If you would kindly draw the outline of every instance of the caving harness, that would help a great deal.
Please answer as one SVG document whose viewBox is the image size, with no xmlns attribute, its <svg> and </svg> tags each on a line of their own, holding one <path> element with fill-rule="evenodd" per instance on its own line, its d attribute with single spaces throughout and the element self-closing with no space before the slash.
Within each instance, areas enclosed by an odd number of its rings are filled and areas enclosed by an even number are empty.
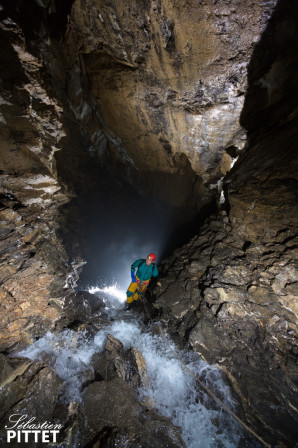
<svg viewBox="0 0 298 448">
<path fill-rule="evenodd" d="M 138 278 L 137 279 L 137 284 L 138 286 L 135 292 L 135 294 L 138 294 L 139 299 L 142 303 L 143 301 L 143 294 L 145 293 L 146 289 L 141 290 L 143 286 L 148 286 L 150 279 L 147 281 L 140 282 Z"/>
</svg>

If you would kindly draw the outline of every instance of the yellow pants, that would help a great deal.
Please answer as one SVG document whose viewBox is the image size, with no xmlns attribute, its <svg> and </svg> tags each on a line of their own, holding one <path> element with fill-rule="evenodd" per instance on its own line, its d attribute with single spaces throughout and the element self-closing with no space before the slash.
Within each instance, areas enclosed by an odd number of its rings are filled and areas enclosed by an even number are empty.
<svg viewBox="0 0 298 448">
<path fill-rule="evenodd" d="M 139 298 L 139 293 L 141 293 L 145 291 L 149 283 L 149 279 L 148 281 L 142 283 L 142 285 L 138 287 L 138 284 L 135 282 L 131 282 L 128 288 L 127 293 L 127 303 L 131 303 L 135 300 L 138 300 Z"/>
</svg>

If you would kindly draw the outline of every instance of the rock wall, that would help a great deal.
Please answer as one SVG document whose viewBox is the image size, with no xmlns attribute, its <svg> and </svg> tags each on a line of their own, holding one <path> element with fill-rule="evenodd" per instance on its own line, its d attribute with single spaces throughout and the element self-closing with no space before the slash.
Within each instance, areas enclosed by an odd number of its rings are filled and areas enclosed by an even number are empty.
<svg viewBox="0 0 298 448">
<path fill-rule="evenodd" d="M 275 446 L 293 446 L 297 437 L 296 421 L 297 415 L 297 346 L 297 206 L 297 153 L 296 149 L 297 109 L 292 99 L 298 92 L 292 80 L 295 76 L 297 64 L 295 24 L 298 17 L 298 11 L 294 1 L 279 5 L 253 55 L 249 68 L 249 88 L 242 114 L 242 124 L 248 128 L 248 143 L 232 170 L 225 178 L 224 186 L 225 200 L 220 215 L 210 218 L 189 243 L 177 251 L 163 264 L 163 277 L 160 288 L 156 288 L 156 307 L 160 308 L 161 317 L 172 330 L 188 341 L 194 349 L 210 362 L 218 364 L 228 375 L 244 407 L 247 419 L 268 442 Z"/>
<path fill-rule="evenodd" d="M 218 194 L 218 187 L 245 144 L 243 153 L 224 181 L 224 203 L 221 215 L 209 219 L 194 238 L 164 263 L 161 288 L 156 290 L 156 305 L 161 311 L 161 318 L 205 358 L 220 365 L 226 371 L 239 395 L 249 421 L 274 444 L 292 446 L 295 439 L 295 404 L 297 315 L 295 296 L 296 285 L 297 179 L 296 137 L 297 131 L 296 36 L 297 10 L 296 1 L 202 1 L 102 2 L 79 0 L 65 2 L 63 12 L 57 1 L 11 3 L 1 16 L 1 102 L 0 107 L 1 185 L 1 351 L 12 351 L 17 344 L 26 345 L 46 331 L 60 325 L 64 304 L 70 294 L 75 275 L 57 233 L 58 208 L 72 196 L 63 185 L 63 178 L 72 179 L 80 186 L 85 183 L 86 173 L 80 173 L 85 160 L 83 148 L 96 164 L 99 159 L 135 184 L 179 207 L 187 203 L 194 213 Z M 73 144 L 74 157 L 62 154 L 59 162 L 69 164 L 68 172 L 58 179 L 54 153 L 79 135 L 83 142 Z"/>
<path fill-rule="evenodd" d="M 229 169 L 233 158 L 245 141 L 244 132 L 238 122 L 246 87 L 246 68 L 255 43 L 266 25 L 275 2 L 252 1 L 245 5 L 238 1 L 223 4 L 210 1 L 197 3 L 189 2 L 120 2 L 70 1 L 64 2 L 32 1 L 4 2 L 0 9 L 2 45 L 1 160 L 1 186 L 3 197 L 3 272 L 2 281 L 3 349 L 11 347 L 20 340 L 28 343 L 48 328 L 52 328 L 59 317 L 66 290 L 66 278 L 71 276 L 66 255 L 57 235 L 58 207 L 71 198 L 70 190 L 81 193 L 89 177 L 89 191 L 103 187 L 96 182 L 97 170 L 88 170 L 100 160 L 137 187 L 141 186 L 154 195 L 178 207 L 183 207 L 185 219 L 194 215 L 203 205 L 212 201 L 218 192 L 219 181 Z M 75 234 L 68 225 L 73 216 L 69 213 L 59 221 L 69 233 L 68 246 L 78 247 L 71 237 Z M 61 168 L 58 180 L 54 152 L 62 148 L 61 155 L 57 157 Z"/>
<path fill-rule="evenodd" d="M 0 180 L 1 257 L 0 264 L 1 287 L 0 294 L 0 314 L 1 318 L 0 347 L 1 351 L 27 345 L 50 329 L 54 328 L 61 315 L 64 302 L 75 280 L 75 276 L 61 242 L 56 233 L 58 208 L 68 200 L 58 183 L 54 153 L 60 149 L 59 144 L 64 132 L 61 120 L 62 109 L 56 99 L 52 97 L 43 79 L 44 75 L 42 62 L 29 51 L 23 32 L 11 19 L 7 18 L 1 22 L 0 32 L 1 46 L 0 69 L 1 77 L 0 128 L 1 165 Z"/>
</svg>

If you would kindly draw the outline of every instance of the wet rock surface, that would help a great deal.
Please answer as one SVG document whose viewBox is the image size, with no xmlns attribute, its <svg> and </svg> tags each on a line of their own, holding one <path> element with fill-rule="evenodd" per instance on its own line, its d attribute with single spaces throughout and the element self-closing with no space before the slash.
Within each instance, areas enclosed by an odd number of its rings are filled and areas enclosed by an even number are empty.
<svg viewBox="0 0 298 448">
<path fill-rule="evenodd" d="M 107 314 L 105 310 L 105 305 L 103 300 L 96 297 L 92 294 L 87 291 L 77 291 L 76 293 L 71 295 L 69 299 L 65 302 L 64 313 L 64 317 L 61 321 L 61 328 L 65 327 L 74 328 L 78 329 L 80 326 L 86 328 L 89 324 L 91 333 L 92 333 L 92 326 L 96 325 L 96 324 L 100 325 L 100 322 L 107 320 Z"/>
<path fill-rule="evenodd" d="M 31 424 L 36 423 L 50 422 L 55 423 L 54 413 L 59 395 L 63 382 L 58 376 L 53 369 L 41 362 L 33 362 L 28 359 L 14 358 L 8 358 L 1 355 L 0 364 L 4 367 L 2 371 L 0 403 L 0 426 L 1 424 L 0 434 L 1 440 L 5 445 L 14 447 L 19 446 L 23 447 L 28 446 L 24 439 L 18 441 L 16 437 L 7 442 L 7 433 L 4 427 L 13 428 L 20 417 L 23 418 L 19 424 L 27 422 L 32 419 Z M 35 447 L 42 446 L 41 437 L 37 443 L 32 436 L 30 439 L 30 446 Z M 61 423 L 56 420 L 56 423 Z"/>
<path fill-rule="evenodd" d="M 134 347 L 129 348 L 127 351 L 124 351 L 123 344 L 110 334 L 107 337 L 107 341 L 103 352 L 94 354 L 91 360 L 91 364 L 94 369 L 95 377 L 107 381 L 112 379 L 118 377 L 130 384 L 135 389 L 141 385 L 146 385 L 148 381 L 146 369 L 146 363 L 141 353 Z"/>
<path fill-rule="evenodd" d="M 82 411 L 86 421 L 85 428 L 80 437 L 83 444 L 89 447 L 89 444 L 104 443 L 114 446 L 118 444 L 134 447 L 181 447 L 185 446 L 180 434 L 179 429 L 172 425 L 167 418 L 162 417 L 139 402 L 135 390 L 141 384 L 147 384 L 146 364 L 142 354 L 134 347 L 124 351 L 123 344 L 112 335 L 108 335 L 105 347 L 103 352 L 93 355 L 91 363 L 94 369 L 96 381 L 87 387 L 83 396 Z"/>
<path fill-rule="evenodd" d="M 160 416 L 144 404 L 140 404 L 135 389 L 141 384 L 147 384 L 146 363 L 140 352 L 133 347 L 124 352 L 122 343 L 109 334 L 103 351 L 94 355 L 90 363 L 90 373 L 83 375 L 80 386 L 83 391 L 82 403 L 73 401 L 67 403 L 61 396 L 63 381 L 50 366 L 52 358 L 44 356 L 44 362 L 33 362 L 29 359 L 0 356 L 1 378 L 1 395 L 0 399 L 1 409 L 0 419 L 1 429 L 0 436 L 2 441 L 6 443 L 7 437 L 5 426 L 12 427 L 19 417 L 23 417 L 22 423 L 32 419 L 31 424 L 40 424 L 46 422 L 59 425 L 59 432 L 57 436 L 57 442 L 66 446 L 95 446 L 103 443 L 107 446 L 127 445 L 133 447 L 185 447 L 179 431 L 168 419 Z M 23 438 L 21 442 L 11 439 L 9 446 L 27 446 Z M 29 446 L 38 447 L 44 446 L 40 439 L 36 441 L 31 437 Z M 45 446 L 52 446 L 51 442 Z"/>
<path fill-rule="evenodd" d="M 115 378 L 107 382 L 103 381 L 94 383 L 89 386 L 84 394 L 83 401 L 87 418 L 87 431 L 89 438 L 83 443 L 95 443 L 104 440 L 113 444 L 112 446 L 123 445 L 127 444 L 132 447 L 185 447 L 184 443 L 181 438 L 177 429 L 166 419 L 159 416 L 151 411 L 147 411 L 138 404 L 136 395 L 121 378 Z"/>
<path fill-rule="evenodd" d="M 176 206 L 185 206 L 190 216 L 217 195 L 220 182 L 244 148 L 234 167 L 224 180 L 223 215 L 210 218 L 187 245 L 178 250 L 163 264 L 161 286 L 156 289 L 154 306 L 163 322 L 206 359 L 221 366 L 228 376 L 242 403 L 246 420 L 274 446 L 293 446 L 296 440 L 297 336 L 297 116 L 296 101 L 297 33 L 297 6 L 295 1 L 189 2 L 173 5 L 164 1 L 126 5 L 122 2 L 103 2 L 99 8 L 95 1 L 68 3 L 58 23 L 59 2 L 31 2 L 31 8 L 21 1 L 5 15 L 1 5 L 1 59 L 0 142 L 1 146 L 0 199 L 1 240 L 0 247 L 1 303 L 0 352 L 12 352 L 28 345 L 50 330 L 61 330 L 67 326 L 94 334 L 105 319 L 103 308 L 85 293 L 74 296 L 73 290 L 81 263 L 80 259 L 70 261 L 58 232 L 58 222 L 66 228 L 79 209 L 71 208 L 67 220 L 58 209 L 73 196 L 73 185 L 78 193 L 90 176 L 88 195 L 96 186 L 97 170 L 89 167 L 99 160 L 137 185 L 145 185 L 149 191 Z M 154 415 L 149 421 L 124 380 L 134 385 L 147 381 L 141 354 L 133 350 L 125 354 L 120 342 L 110 337 L 105 351 L 92 361 L 95 372 L 85 381 L 87 406 L 84 413 L 78 404 L 57 405 L 61 384 L 54 371 L 42 363 L 12 360 L 1 354 L 4 420 L 11 411 L 37 411 L 42 418 L 56 418 L 63 423 L 65 443 L 71 446 L 84 427 L 86 414 L 91 435 L 86 437 L 86 443 L 128 443 L 154 446 L 152 425 L 158 428 L 158 446 L 176 446 L 170 435 L 175 429 Z M 128 425 L 116 405 L 118 397 L 124 405 L 129 400 L 131 418 L 138 412 L 137 421 Z M 104 420 L 107 412 L 116 412 L 118 433 L 110 419 Z M 57 174 L 55 153 L 61 149 L 57 159 L 66 169 Z M 105 402 L 113 384 L 116 393 L 110 403 Z M 76 242 L 71 233 L 68 243 L 76 251 Z M 105 423 L 96 421 L 98 408 Z M 89 403 L 94 392 L 98 406 Z M 42 410 L 39 398 L 48 405 Z"/>
</svg>

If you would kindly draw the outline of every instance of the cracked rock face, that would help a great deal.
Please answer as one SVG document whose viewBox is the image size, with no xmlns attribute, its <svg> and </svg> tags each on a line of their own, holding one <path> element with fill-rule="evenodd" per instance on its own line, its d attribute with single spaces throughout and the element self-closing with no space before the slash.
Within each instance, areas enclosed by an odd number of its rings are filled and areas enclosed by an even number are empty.
<svg viewBox="0 0 298 448">
<path fill-rule="evenodd" d="M 166 1 L 138 2 L 75 0 L 63 17 L 60 33 L 56 30 L 54 7 L 59 11 L 58 2 L 34 2 L 21 25 L 6 17 L 1 23 L 0 180 L 1 257 L 0 261 L 1 351 L 11 351 L 29 344 L 36 338 L 60 325 L 64 302 L 68 300 L 76 277 L 57 233 L 58 208 L 72 196 L 56 173 L 55 151 L 67 145 L 60 162 L 80 178 L 77 186 L 83 185 L 88 173 L 84 150 L 95 161 L 100 160 L 137 186 L 144 186 L 155 195 L 178 207 L 186 204 L 196 212 L 218 193 L 219 182 L 225 175 L 223 213 L 209 219 L 188 244 L 175 252 L 162 266 L 161 288 L 157 289 L 155 306 L 160 308 L 161 318 L 207 360 L 219 364 L 229 377 L 242 402 L 247 420 L 274 444 L 292 447 L 295 440 L 295 393 L 297 381 L 297 264 L 297 74 L 297 5 L 295 1 L 198 1 L 170 2 Z M 132 383 L 146 380 L 133 369 L 143 363 L 138 353 L 131 353 Z M 127 389 L 120 378 L 113 377 L 115 388 L 114 400 L 125 397 Z M 97 399 L 100 407 L 111 390 L 107 383 L 103 381 Z M 118 370 L 125 378 L 126 368 L 119 360 L 109 367 L 112 375 Z M 230 173 L 226 174 L 240 152 L 240 156 Z M 87 391 L 92 400 L 94 385 Z M 90 425 L 98 425 L 91 414 Z"/>
<path fill-rule="evenodd" d="M 158 2 L 125 3 L 119 2 L 99 3 L 90 0 L 69 2 L 64 9 L 53 2 L 32 2 L 29 18 L 25 3 L 20 2 L 16 9 L 5 6 L 1 24 L 1 102 L 0 106 L 1 146 L 1 196 L 2 250 L 1 323 L 1 348 L 10 350 L 21 341 L 24 346 L 56 325 L 75 275 L 68 265 L 68 260 L 57 234 L 58 208 L 72 196 L 57 178 L 55 152 L 72 144 L 74 155 L 61 157 L 62 163 L 69 164 L 70 179 L 74 170 L 80 172 L 81 179 L 86 179 L 79 159 L 83 153 L 77 137 L 80 133 L 94 159 L 99 158 L 137 186 L 143 185 L 156 196 L 178 207 L 185 206 L 194 214 L 217 193 L 218 182 L 230 168 L 233 151 L 243 147 L 244 133 L 238 121 L 246 87 L 246 69 L 253 47 L 265 27 L 275 2 L 252 1 L 248 4 L 233 2 L 224 5 L 212 2 L 173 4 Z"/>
<path fill-rule="evenodd" d="M 1 42 L 1 63 L 0 144 L 1 148 L 0 163 L 1 167 L 0 182 L 1 258 L 0 262 L 1 284 L 0 294 L 1 310 L 1 329 L 0 343 L 1 351 L 27 345 L 50 329 L 54 328 L 60 317 L 67 292 L 63 290 L 71 276 L 71 269 L 67 266 L 68 260 L 63 247 L 56 234 L 57 208 L 69 199 L 62 193 L 57 178 L 54 152 L 58 150 L 63 131 L 60 117 L 62 110 L 57 101 L 49 97 L 41 75 L 41 62 L 26 50 L 25 40 L 21 30 L 11 21 L 7 20 L 2 22 L 0 30 Z"/>
<path fill-rule="evenodd" d="M 289 447 L 295 438 L 295 409 L 297 405 L 295 398 L 296 383 L 298 378 L 296 365 L 297 353 L 297 299 L 294 292 L 297 288 L 297 238 L 289 235 L 289 230 L 276 234 L 276 238 L 269 237 L 266 241 L 266 232 L 263 233 L 263 245 L 256 241 L 248 241 L 240 235 L 234 220 L 222 219 L 211 219 L 201 230 L 199 236 L 194 238 L 184 247 L 175 251 L 174 255 L 163 265 L 163 276 L 160 288 L 156 288 L 157 298 L 155 306 L 161 309 L 161 318 L 170 329 L 189 341 L 192 347 L 209 362 L 218 364 L 228 375 L 243 404 L 247 416 L 256 415 L 254 423 L 264 435 L 264 426 L 275 428 L 268 431 L 267 437 L 272 437 L 271 441 L 283 440 Z M 242 220 L 242 226 L 246 228 L 246 222 Z"/>
<path fill-rule="evenodd" d="M 155 306 L 160 308 L 161 317 L 171 329 L 189 342 L 195 350 L 210 362 L 219 364 L 228 375 L 244 407 L 248 421 L 274 446 L 293 446 L 297 438 L 296 419 L 297 401 L 296 390 L 298 378 L 297 361 L 297 318 L 298 314 L 297 297 L 297 190 L 297 108 L 290 98 L 297 95 L 297 87 L 288 82 L 296 74 L 297 56 L 294 45 L 289 46 L 289 42 L 296 43 L 294 24 L 298 16 L 297 6 L 293 2 L 286 5 L 282 3 L 273 16 L 260 44 L 254 53 L 249 69 L 250 88 L 242 114 L 243 124 L 248 128 L 248 144 L 224 182 L 224 203 L 220 214 L 210 218 L 188 244 L 176 250 L 171 258 L 164 263 L 161 287 L 156 289 L 156 299 Z M 264 78 L 270 79 L 272 68 L 277 66 L 275 83 L 267 86 L 275 95 L 263 91 L 260 99 L 260 86 L 258 82 L 261 73 Z M 268 40 L 272 38 L 278 45 L 268 48 Z M 285 57 L 289 61 L 285 66 L 280 63 Z M 250 115 L 254 109 L 258 118 Z M 263 121 L 258 120 L 261 109 Z"/>
<path fill-rule="evenodd" d="M 64 47 L 69 69 L 66 81 L 70 102 L 78 120 L 82 124 L 92 143 L 93 150 L 109 160 L 110 166 L 114 165 L 135 183 L 140 182 L 163 199 L 179 206 L 189 201 L 197 210 L 217 192 L 217 184 L 230 168 L 232 163 L 231 148 L 235 151 L 243 149 L 245 141 L 245 133 L 239 122 L 247 85 L 247 66 L 255 44 L 264 30 L 276 1 L 222 2 L 207 1 L 199 2 L 128 2 L 116 1 L 99 3 L 92 0 L 75 1 L 69 15 Z M 103 131 L 100 135 L 95 130 L 96 119 Z M 175 186 L 179 182 L 179 191 Z"/>
</svg>

